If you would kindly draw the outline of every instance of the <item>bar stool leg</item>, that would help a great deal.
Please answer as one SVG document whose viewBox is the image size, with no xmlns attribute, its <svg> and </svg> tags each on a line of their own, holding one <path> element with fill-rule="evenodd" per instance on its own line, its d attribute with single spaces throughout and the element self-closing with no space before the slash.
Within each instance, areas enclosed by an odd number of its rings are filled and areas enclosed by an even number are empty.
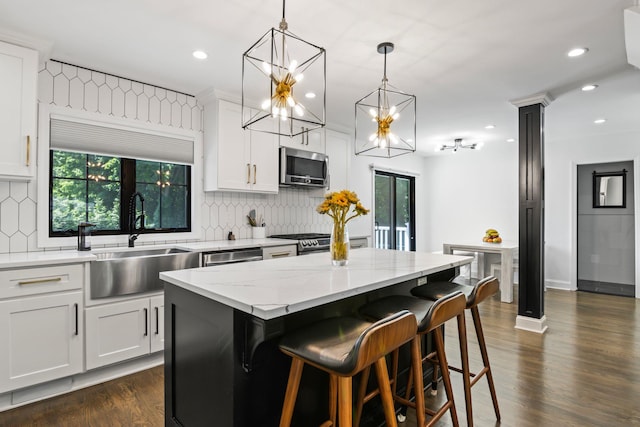
<svg viewBox="0 0 640 427">
<path fill-rule="evenodd" d="M 485 341 L 478 306 L 471 307 L 472 314 L 481 354 L 483 361 L 484 369 L 486 372 L 487 379 L 497 420 L 501 420 L 494 383 L 491 370 Z"/>
<path fill-rule="evenodd" d="M 331 425 L 332 427 L 336 427 L 337 411 L 337 406 L 338 384 L 338 377 L 335 375 L 330 375 L 329 392 L 329 414 Z"/>
<path fill-rule="evenodd" d="M 352 377 L 338 377 L 338 420 L 339 426 L 352 427 Z"/>
<path fill-rule="evenodd" d="M 453 393 L 450 379 L 450 375 L 448 367 L 448 363 L 446 358 L 444 342 L 443 336 L 441 327 L 434 330 L 434 336 L 438 359 L 440 365 L 446 394 L 450 404 L 446 405 L 442 409 L 448 408 L 451 414 L 452 422 L 454 427 L 459 427 L 458 419 L 454 401 L 453 400 Z"/>
<path fill-rule="evenodd" d="M 466 325 L 465 316 L 464 312 L 457 317 L 458 331 L 463 381 L 467 421 L 467 426 L 472 427 L 473 425 L 472 397 L 471 394 L 471 381 L 467 342 Z"/>
<path fill-rule="evenodd" d="M 422 362 L 421 343 L 420 336 L 416 336 L 412 341 L 411 344 L 412 376 L 415 376 L 415 395 L 416 411 L 417 423 L 419 427 L 424 426 L 426 421 L 425 410 L 424 387 L 422 369 Z"/>
<path fill-rule="evenodd" d="M 371 366 L 367 366 L 361 373 L 360 381 L 356 403 L 356 412 L 354 418 L 354 425 L 359 426 L 361 418 L 366 390 L 370 373 Z"/>
<path fill-rule="evenodd" d="M 286 390 L 282 413 L 280 421 L 280 427 L 289 427 L 291 423 L 292 418 L 299 387 L 301 377 L 304 363 L 301 359 L 293 358 L 292 361 L 288 382 Z"/>
<path fill-rule="evenodd" d="M 397 427 L 397 424 L 393 399 L 391 392 L 386 360 L 384 357 L 379 359 L 375 363 L 375 367 L 382 403 L 384 410 L 387 426 L 393 427 Z"/>
</svg>

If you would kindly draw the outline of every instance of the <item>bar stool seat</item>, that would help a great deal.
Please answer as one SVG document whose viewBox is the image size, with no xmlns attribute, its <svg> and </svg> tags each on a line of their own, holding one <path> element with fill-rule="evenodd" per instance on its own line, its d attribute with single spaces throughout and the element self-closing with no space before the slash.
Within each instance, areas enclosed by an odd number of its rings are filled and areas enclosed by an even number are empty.
<svg viewBox="0 0 640 427">
<path fill-rule="evenodd" d="M 458 422 L 454 399 L 451 386 L 441 326 L 448 320 L 457 317 L 462 326 L 461 333 L 461 345 L 462 359 L 466 360 L 466 338 L 464 326 L 464 313 L 466 298 L 461 292 L 453 292 L 435 301 L 429 301 L 409 296 L 396 295 L 385 297 L 362 306 L 358 311 L 363 317 L 371 319 L 385 318 L 391 312 L 402 310 L 409 310 L 416 318 L 418 325 L 416 338 L 433 331 L 436 351 L 420 357 L 420 366 L 426 360 L 441 366 L 443 380 L 448 400 L 437 410 L 432 410 L 424 407 L 424 390 L 420 373 L 413 371 L 408 383 L 405 397 L 397 395 L 396 390 L 397 386 L 398 350 L 393 352 L 392 394 L 395 400 L 404 405 L 415 407 L 419 427 L 434 425 L 448 410 L 451 414 L 453 425 L 457 426 Z M 359 420 L 359 414 L 364 403 L 376 395 L 376 391 L 365 396 L 367 371 L 365 371 L 364 379 L 358 394 L 356 420 Z M 411 381 L 415 382 L 415 403 L 410 401 Z M 426 424 L 425 413 L 432 417 Z"/>
<path fill-rule="evenodd" d="M 280 350 L 293 358 L 280 423 L 281 427 L 290 426 L 304 364 L 309 364 L 330 374 L 330 395 L 329 420 L 323 423 L 323 427 L 336 426 L 336 408 L 340 427 L 352 426 L 352 377 L 366 368 L 375 365 L 378 380 L 383 390 L 382 397 L 386 421 L 388 426 L 397 426 L 387 371 L 385 355 L 415 338 L 417 327 L 415 316 L 405 310 L 390 315 L 374 323 L 353 317 L 339 317 L 327 319 L 289 333 L 283 337 L 280 343 Z"/>
<path fill-rule="evenodd" d="M 477 373 L 470 372 L 467 361 L 466 368 L 464 359 L 462 369 L 449 365 L 449 369 L 462 373 L 464 386 L 467 421 L 469 426 L 473 426 L 471 389 L 482 377 L 486 376 L 497 420 L 500 420 L 500 413 L 491 369 L 478 307 L 481 302 L 496 294 L 499 289 L 498 280 L 492 276 L 488 276 L 473 286 L 457 283 L 453 281 L 434 282 L 413 288 L 411 292 L 414 296 L 428 300 L 434 301 L 451 292 L 462 292 L 466 298 L 466 308 L 471 311 L 483 363 L 483 368 Z"/>
</svg>

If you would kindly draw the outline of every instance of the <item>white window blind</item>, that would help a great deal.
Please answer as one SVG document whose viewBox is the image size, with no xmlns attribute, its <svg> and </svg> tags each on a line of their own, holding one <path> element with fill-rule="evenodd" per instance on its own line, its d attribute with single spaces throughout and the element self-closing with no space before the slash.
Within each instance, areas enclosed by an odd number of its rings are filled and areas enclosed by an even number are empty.
<svg viewBox="0 0 640 427">
<path fill-rule="evenodd" d="M 50 122 L 50 148 L 55 149 L 138 159 L 151 160 L 175 163 L 194 164 L 194 141 L 176 137 L 106 126 L 83 122 L 60 119 L 51 117 Z"/>
</svg>

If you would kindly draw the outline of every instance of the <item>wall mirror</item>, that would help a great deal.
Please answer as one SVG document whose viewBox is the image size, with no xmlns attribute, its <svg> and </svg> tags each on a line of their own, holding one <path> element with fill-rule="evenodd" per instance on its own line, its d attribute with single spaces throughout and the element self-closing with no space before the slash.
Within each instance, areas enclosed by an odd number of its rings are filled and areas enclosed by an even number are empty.
<svg viewBox="0 0 640 427">
<path fill-rule="evenodd" d="M 626 168 L 621 171 L 607 172 L 593 172 L 593 208 L 626 208 Z"/>
</svg>

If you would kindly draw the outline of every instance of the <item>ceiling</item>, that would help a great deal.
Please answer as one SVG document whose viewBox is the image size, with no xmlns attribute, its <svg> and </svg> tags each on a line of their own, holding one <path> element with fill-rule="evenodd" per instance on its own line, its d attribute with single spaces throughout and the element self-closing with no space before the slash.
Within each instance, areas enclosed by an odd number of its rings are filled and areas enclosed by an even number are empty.
<svg viewBox="0 0 640 427">
<path fill-rule="evenodd" d="M 327 50 L 327 127 L 345 130 L 354 129 L 354 102 L 379 86 L 383 67 L 382 56 L 375 51 L 378 43 L 385 41 L 395 42 L 395 50 L 388 58 L 387 72 L 391 85 L 417 96 L 417 150 L 426 155 L 436 155 L 433 148 L 442 143 L 452 143 L 454 138 L 489 144 L 506 144 L 507 138 L 517 138 L 517 109 L 509 101 L 547 91 L 555 100 L 547 109 L 547 138 L 624 131 L 640 131 L 640 71 L 626 63 L 623 9 L 637 5 L 636 0 L 542 0 L 532 1 L 494 0 L 404 0 L 400 3 L 381 0 L 291 0 L 285 5 L 289 31 Z M 282 13 L 281 0 L 236 0 L 232 1 L 170 0 L 0 0 L 0 33 L 28 37 L 50 48 L 50 58 L 195 95 L 213 88 L 240 96 L 242 53 L 272 27 L 277 27 Z M 566 52 L 577 46 L 588 47 L 590 52 L 580 58 L 568 58 Z M 195 60 L 191 54 L 198 48 L 210 54 L 207 60 Z M 584 83 L 597 83 L 599 89 L 589 92 L 579 91 Z M 600 116 L 608 120 L 600 126 L 592 123 Z M 496 129 L 484 129 L 491 123 Z"/>
</svg>

